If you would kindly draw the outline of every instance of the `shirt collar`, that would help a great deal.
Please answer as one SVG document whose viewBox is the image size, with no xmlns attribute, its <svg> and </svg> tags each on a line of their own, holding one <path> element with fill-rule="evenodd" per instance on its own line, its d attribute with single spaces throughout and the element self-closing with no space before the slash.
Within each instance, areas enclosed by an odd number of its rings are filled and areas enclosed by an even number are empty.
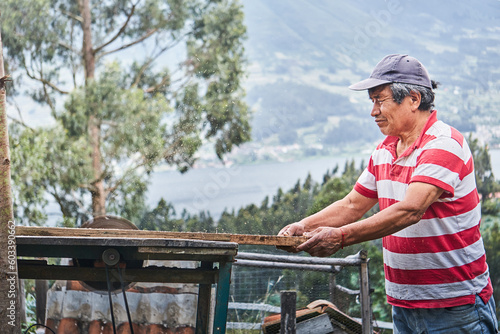
<svg viewBox="0 0 500 334">
<path fill-rule="evenodd" d="M 420 146 L 423 139 L 424 135 L 431 126 L 438 121 L 437 116 L 437 111 L 432 109 L 431 114 L 426 123 L 419 136 L 415 142 L 411 147 L 411 148 L 404 152 L 399 158 L 406 156 L 409 153 Z M 396 158 L 396 149 L 399 138 L 395 136 L 387 136 L 381 145 L 384 147 Z"/>
</svg>

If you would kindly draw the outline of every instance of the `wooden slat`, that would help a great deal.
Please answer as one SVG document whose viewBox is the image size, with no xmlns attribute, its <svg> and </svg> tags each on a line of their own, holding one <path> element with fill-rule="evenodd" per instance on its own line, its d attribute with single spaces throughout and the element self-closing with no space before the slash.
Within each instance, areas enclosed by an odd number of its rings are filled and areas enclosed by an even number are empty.
<svg viewBox="0 0 500 334">
<path fill-rule="evenodd" d="M 284 247 L 289 246 L 297 246 L 306 241 L 306 237 L 290 237 L 262 235 L 253 235 L 218 233 L 188 232 L 177 232 L 155 231 L 137 230 L 115 229 L 68 228 L 48 227 L 38 227 L 16 226 L 16 236 L 59 237 L 80 237 L 103 238 L 150 238 L 181 239 L 234 242 L 239 244 L 252 245 L 268 245 Z"/>
<path fill-rule="evenodd" d="M 213 284 L 217 282 L 217 271 L 213 269 L 191 269 L 158 267 L 152 266 L 143 268 L 128 268 L 123 271 L 123 278 L 125 282 L 137 282 L 174 283 Z M 19 277 L 23 279 L 64 280 L 76 280 L 100 282 L 106 282 L 106 274 L 104 268 L 92 268 L 54 265 L 39 265 L 19 260 Z M 111 280 L 115 282 L 118 281 L 117 276 L 111 275 Z"/>
</svg>

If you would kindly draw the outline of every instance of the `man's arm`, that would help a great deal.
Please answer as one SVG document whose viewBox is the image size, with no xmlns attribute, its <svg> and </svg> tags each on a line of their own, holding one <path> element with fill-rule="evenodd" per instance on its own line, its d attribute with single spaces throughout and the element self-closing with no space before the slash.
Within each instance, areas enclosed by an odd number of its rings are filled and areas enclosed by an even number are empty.
<svg viewBox="0 0 500 334">
<path fill-rule="evenodd" d="M 310 232 L 305 231 L 304 235 L 310 237 L 310 239 L 296 248 L 299 251 L 305 251 L 314 256 L 329 256 L 338 251 L 341 247 L 380 238 L 394 233 L 416 223 L 421 219 L 427 208 L 441 196 L 444 190 L 433 185 L 425 183 L 416 182 L 410 184 L 406 192 L 405 198 L 400 202 L 396 203 L 374 215 L 366 219 L 346 225 L 341 228 L 324 227 L 320 227 Z"/>
<path fill-rule="evenodd" d="M 366 197 L 354 190 L 352 190 L 347 196 L 340 200 L 333 203 L 319 212 L 305 218 L 299 222 L 285 226 L 278 234 L 286 236 L 303 235 L 304 232 L 311 232 L 320 227 L 340 227 L 354 222 L 361 218 L 369 210 L 377 203 L 377 199 Z"/>
</svg>

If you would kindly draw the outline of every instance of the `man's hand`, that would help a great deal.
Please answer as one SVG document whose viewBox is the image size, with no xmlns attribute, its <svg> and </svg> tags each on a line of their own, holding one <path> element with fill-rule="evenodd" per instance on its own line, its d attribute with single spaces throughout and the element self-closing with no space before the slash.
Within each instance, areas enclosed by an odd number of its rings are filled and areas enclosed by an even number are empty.
<svg viewBox="0 0 500 334">
<path fill-rule="evenodd" d="M 301 236 L 303 235 L 305 231 L 304 224 L 300 222 L 296 222 L 288 225 L 279 231 L 278 236 Z M 278 246 L 277 248 L 288 252 L 297 253 L 301 251 L 296 249 L 298 248 L 294 246 Z"/>
<path fill-rule="evenodd" d="M 313 256 L 324 257 L 330 256 L 335 253 L 341 248 L 342 238 L 342 233 L 339 228 L 327 227 L 320 227 L 315 230 L 311 232 L 305 232 L 303 235 L 310 238 L 309 240 L 298 246 L 296 248 L 297 251 L 304 251 L 308 253 Z"/>
<path fill-rule="evenodd" d="M 300 222 L 295 222 L 297 223 L 293 223 L 286 226 L 282 229 L 280 231 L 277 236 L 301 236 L 303 235 L 305 231 L 304 224 Z"/>
</svg>

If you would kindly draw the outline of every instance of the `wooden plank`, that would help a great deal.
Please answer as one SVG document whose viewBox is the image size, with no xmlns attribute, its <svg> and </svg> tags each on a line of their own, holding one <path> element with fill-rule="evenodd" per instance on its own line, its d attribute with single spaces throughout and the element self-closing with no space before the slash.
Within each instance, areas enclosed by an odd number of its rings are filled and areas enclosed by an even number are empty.
<svg viewBox="0 0 500 334">
<path fill-rule="evenodd" d="M 284 247 L 291 246 L 297 246 L 306 241 L 307 237 L 290 237 L 280 236 L 258 235 L 233 234 L 223 233 L 184 232 L 153 231 L 139 230 L 111 229 L 70 228 L 16 226 L 16 235 L 20 236 L 53 237 L 79 237 L 102 238 L 149 238 L 182 239 L 216 241 L 234 242 L 239 244 L 252 245 L 268 245 Z"/>
<path fill-rule="evenodd" d="M 161 238 L 129 238 L 121 237 L 117 238 L 105 237 L 86 237 L 64 236 L 24 236 L 16 235 L 17 246 L 46 246 L 78 246 L 85 247 L 89 246 L 120 247 L 158 247 L 176 249 L 202 249 L 225 250 L 236 250 L 238 246 L 236 243 L 228 242 L 204 240 Z"/>
<path fill-rule="evenodd" d="M 323 314 L 316 317 L 297 323 L 296 328 L 296 334 L 305 334 L 309 333 L 320 334 L 326 334 L 334 332 L 334 329 L 330 321 L 328 314 Z"/>
</svg>

